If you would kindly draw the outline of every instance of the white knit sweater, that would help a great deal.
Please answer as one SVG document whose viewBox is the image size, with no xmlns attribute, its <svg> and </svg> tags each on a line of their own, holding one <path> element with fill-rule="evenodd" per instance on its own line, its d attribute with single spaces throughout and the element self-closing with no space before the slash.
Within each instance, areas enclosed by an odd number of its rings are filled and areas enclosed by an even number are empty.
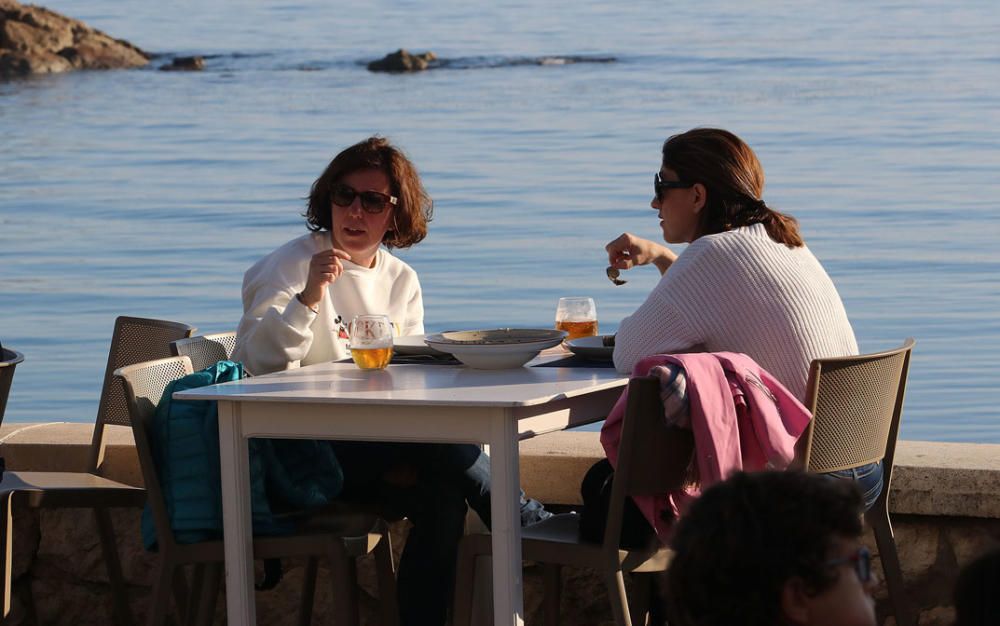
<svg viewBox="0 0 1000 626">
<path fill-rule="evenodd" d="M 311 256 L 330 247 L 330 235 L 326 230 L 305 235 L 287 243 L 254 264 L 244 275 L 243 294 L 244 314 L 238 327 L 234 360 L 242 361 L 251 373 L 260 374 L 316 363 L 342 359 L 349 356 L 347 328 L 356 314 L 386 314 L 403 335 L 424 333 L 422 294 L 417 275 L 411 267 L 381 248 L 377 251 L 374 267 L 370 268 L 343 261 L 344 273 L 327 290 L 315 313 L 294 297 L 305 288 Z"/>
<path fill-rule="evenodd" d="M 619 372 L 630 373 L 637 362 L 647 355 L 700 351 L 728 351 L 745 353 L 780 380 L 793 395 L 804 400 L 809 365 L 814 358 L 858 354 L 854 333 L 836 288 L 814 255 L 806 247 L 790 248 L 771 239 L 762 224 L 755 225 L 698 238 L 680 255 L 636 312 L 622 321 L 617 332 L 614 353 L 614 363 Z"/>
</svg>

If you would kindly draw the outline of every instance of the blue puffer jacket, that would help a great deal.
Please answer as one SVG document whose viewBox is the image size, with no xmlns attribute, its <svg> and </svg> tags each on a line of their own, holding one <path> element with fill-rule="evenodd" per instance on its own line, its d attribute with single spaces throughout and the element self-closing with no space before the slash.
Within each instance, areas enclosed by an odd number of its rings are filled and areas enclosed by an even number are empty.
<svg viewBox="0 0 1000 626">
<path fill-rule="evenodd" d="M 167 386 L 157 407 L 150 434 L 153 453 L 172 529 L 177 543 L 187 543 L 222 538 L 221 488 L 217 404 L 213 401 L 176 401 L 171 398 L 175 392 L 244 378 L 243 364 L 230 361 L 220 361 L 215 365 L 172 382 Z M 285 534 L 293 530 L 292 520 L 296 515 L 323 507 L 339 494 L 343 485 L 343 474 L 331 448 L 326 441 L 250 439 L 249 446 L 252 518 L 254 534 L 265 535 Z M 145 547 L 151 551 L 156 549 L 156 533 L 151 510 L 148 503 L 142 517 L 142 534 Z"/>
</svg>

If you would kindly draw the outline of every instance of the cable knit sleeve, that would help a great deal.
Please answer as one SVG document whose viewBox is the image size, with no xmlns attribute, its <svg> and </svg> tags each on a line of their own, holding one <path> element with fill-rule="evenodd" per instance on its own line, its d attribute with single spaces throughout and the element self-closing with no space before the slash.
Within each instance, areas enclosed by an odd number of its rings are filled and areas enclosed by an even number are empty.
<svg viewBox="0 0 1000 626">
<path fill-rule="evenodd" d="M 247 370 L 254 374 L 262 374 L 295 367 L 308 353 L 313 341 L 311 326 L 317 315 L 294 296 L 304 287 L 308 256 L 304 263 L 282 255 L 276 258 L 269 256 L 246 272 L 243 287 L 243 300 L 244 312 L 237 330 L 237 342 L 232 359 L 243 362 Z"/>
<path fill-rule="evenodd" d="M 616 369 L 621 372 L 630 374 L 638 361 L 647 356 L 654 354 L 668 354 L 690 351 L 702 342 L 702 338 L 698 336 L 672 301 L 678 294 L 672 293 L 668 278 L 669 270 L 650 294 L 647 299 L 632 315 L 622 320 L 616 334 L 613 358 Z"/>
</svg>

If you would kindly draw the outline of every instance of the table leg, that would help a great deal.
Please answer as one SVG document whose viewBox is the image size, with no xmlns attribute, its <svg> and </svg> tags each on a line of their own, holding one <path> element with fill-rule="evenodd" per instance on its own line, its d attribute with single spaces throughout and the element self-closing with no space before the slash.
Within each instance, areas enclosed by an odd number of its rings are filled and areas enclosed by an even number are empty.
<svg viewBox="0 0 1000 626">
<path fill-rule="evenodd" d="M 256 622 L 254 597 L 252 527 L 249 468 L 248 441 L 242 434 L 240 426 L 240 406 L 236 402 L 218 401 L 220 447 L 220 456 L 222 484 L 231 488 L 222 490 L 227 611 L 229 625 L 253 626 Z"/>
<path fill-rule="evenodd" d="M 491 483 L 491 501 L 494 599 L 494 626 L 520 626 L 524 624 L 520 513 L 519 504 L 519 455 L 517 423 L 511 412 L 505 409 L 493 409 L 490 423 Z"/>
</svg>

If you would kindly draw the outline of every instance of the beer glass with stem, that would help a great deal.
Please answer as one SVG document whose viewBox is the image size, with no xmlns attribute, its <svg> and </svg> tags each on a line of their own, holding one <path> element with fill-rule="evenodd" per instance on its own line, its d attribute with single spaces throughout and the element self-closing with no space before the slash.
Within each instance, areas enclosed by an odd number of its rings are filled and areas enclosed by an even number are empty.
<svg viewBox="0 0 1000 626">
<path fill-rule="evenodd" d="M 351 323 L 349 331 L 351 356 L 358 367 L 364 370 L 375 370 L 385 368 L 391 359 L 393 352 L 393 327 L 388 317 L 384 315 L 357 315 Z"/>
<path fill-rule="evenodd" d="M 598 334 L 598 323 L 595 304 L 593 299 L 589 297 L 561 297 L 558 302 L 555 319 L 555 327 L 568 333 L 566 341 L 587 336 L 594 336 Z"/>
</svg>

